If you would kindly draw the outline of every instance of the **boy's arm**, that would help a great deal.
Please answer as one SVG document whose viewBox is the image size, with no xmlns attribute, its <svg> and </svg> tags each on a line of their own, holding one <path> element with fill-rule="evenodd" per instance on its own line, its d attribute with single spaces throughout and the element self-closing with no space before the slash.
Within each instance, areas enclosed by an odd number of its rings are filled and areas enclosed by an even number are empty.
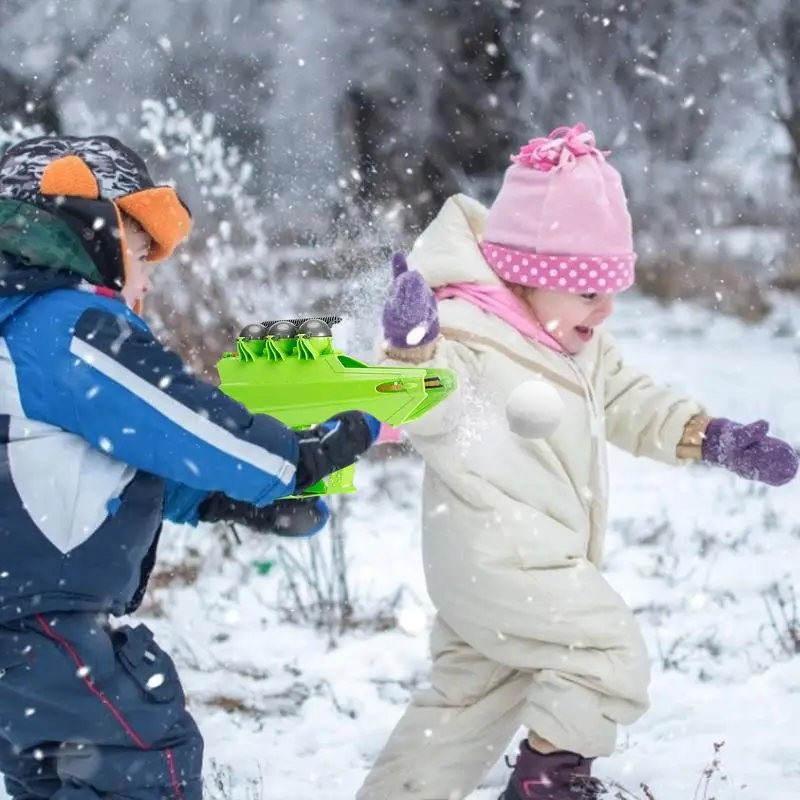
<svg viewBox="0 0 800 800">
<path fill-rule="evenodd" d="M 305 537 L 313 535 L 323 529 L 329 518 L 329 509 L 322 499 L 315 497 L 283 499 L 267 506 L 260 506 L 242 501 L 233 500 L 222 493 L 195 489 L 172 481 L 167 481 L 164 498 L 164 521 L 196 527 L 201 522 L 228 522 L 245 526 L 258 533 L 272 534 L 284 537 Z"/>
<path fill-rule="evenodd" d="M 117 302 L 74 291 L 56 293 L 29 303 L 5 337 L 18 371 L 28 372 L 27 380 L 20 379 L 20 396 L 25 414 L 81 436 L 104 453 L 135 467 L 198 490 L 221 491 L 230 498 L 264 505 L 289 494 L 354 461 L 371 444 L 369 427 L 362 415 L 351 415 L 333 437 L 327 431 L 295 432 L 270 416 L 252 414 L 241 404 L 189 373 L 180 358 L 160 345 L 141 322 Z"/>
<path fill-rule="evenodd" d="M 654 383 L 650 377 L 625 363 L 611 336 L 606 333 L 602 344 L 602 368 L 605 374 L 605 406 L 607 439 L 613 444 L 637 456 L 645 456 L 664 463 L 677 464 L 684 460 L 700 460 L 702 435 L 708 420 L 702 407 L 695 401 Z"/>
<path fill-rule="evenodd" d="M 177 524 L 187 524 L 193 527 L 197 526 L 201 521 L 200 506 L 212 494 L 207 490 L 194 488 L 172 480 L 167 480 L 165 485 L 163 517 L 165 521 Z"/>
</svg>

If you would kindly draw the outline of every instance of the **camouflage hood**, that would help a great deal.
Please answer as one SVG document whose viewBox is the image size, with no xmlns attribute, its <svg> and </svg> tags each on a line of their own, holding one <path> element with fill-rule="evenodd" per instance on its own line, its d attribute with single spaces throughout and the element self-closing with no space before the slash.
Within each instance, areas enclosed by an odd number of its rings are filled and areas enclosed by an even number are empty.
<svg viewBox="0 0 800 800">
<path fill-rule="evenodd" d="M 101 136 L 85 138 L 62 136 L 28 139 L 9 148 L 0 161 L 0 251 L 13 256 L 23 265 L 73 273 L 95 284 L 118 290 L 125 282 L 125 248 L 122 214 L 127 214 L 137 221 L 153 239 L 150 261 L 161 261 L 169 257 L 191 229 L 191 214 L 172 187 L 154 185 L 143 159 L 113 137 Z"/>
</svg>

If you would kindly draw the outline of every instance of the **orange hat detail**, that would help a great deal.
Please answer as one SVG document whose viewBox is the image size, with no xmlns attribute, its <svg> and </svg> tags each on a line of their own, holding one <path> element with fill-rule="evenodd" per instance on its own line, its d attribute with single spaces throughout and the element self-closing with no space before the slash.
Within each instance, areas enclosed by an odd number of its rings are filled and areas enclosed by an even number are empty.
<svg viewBox="0 0 800 800">
<path fill-rule="evenodd" d="M 67 155 L 51 162 L 43 171 L 40 181 L 40 190 L 43 195 L 78 197 L 94 200 L 99 198 L 100 194 L 99 186 L 94 174 L 89 166 L 77 155 Z"/>
<path fill-rule="evenodd" d="M 137 221 L 153 240 L 153 244 L 148 260 L 152 262 L 160 262 L 170 257 L 178 245 L 188 237 L 192 226 L 191 216 L 171 187 L 162 186 L 142 190 L 118 199 L 116 203 L 120 209 Z"/>
</svg>

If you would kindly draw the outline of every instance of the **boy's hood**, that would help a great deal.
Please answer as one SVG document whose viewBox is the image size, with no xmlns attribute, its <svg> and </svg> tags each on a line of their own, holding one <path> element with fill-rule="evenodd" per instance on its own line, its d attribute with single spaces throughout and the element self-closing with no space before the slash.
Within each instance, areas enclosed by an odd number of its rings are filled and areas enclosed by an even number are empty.
<svg viewBox="0 0 800 800">
<path fill-rule="evenodd" d="M 417 239 L 408 256 L 409 267 L 419 271 L 429 285 L 434 289 L 447 284 L 466 282 L 488 285 L 502 285 L 501 281 L 487 264 L 480 249 L 481 240 L 488 209 L 479 202 L 462 194 L 457 194 L 448 199 L 434 219 Z"/>
<path fill-rule="evenodd" d="M 44 208 L 15 199 L 0 197 L 0 252 L 9 255 L 22 267 L 38 267 L 45 271 L 56 273 L 68 271 L 94 284 L 102 284 L 102 277 L 97 265 L 74 231 L 67 222 Z"/>
<path fill-rule="evenodd" d="M 24 305 L 34 298 L 44 293 L 58 289 L 75 288 L 82 282 L 80 276 L 67 272 L 26 266 L 10 254 L 0 252 L 0 327 Z"/>
<path fill-rule="evenodd" d="M 60 288 L 74 288 L 84 280 L 96 284 L 102 283 L 97 267 L 68 224 L 46 210 L 24 202 L 8 198 L 0 198 L 0 326 L 35 296 Z"/>
</svg>

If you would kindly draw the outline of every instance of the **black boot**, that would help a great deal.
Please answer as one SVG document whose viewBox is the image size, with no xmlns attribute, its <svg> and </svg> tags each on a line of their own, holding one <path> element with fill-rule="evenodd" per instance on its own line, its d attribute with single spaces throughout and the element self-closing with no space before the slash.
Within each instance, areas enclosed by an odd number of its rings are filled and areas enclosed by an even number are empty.
<svg viewBox="0 0 800 800">
<path fill-rule="evenodd" d="M 605 791 L 599 781 L 591 777 L 591 767 L 593 760 L 570 752 L 560 751 L 545 755 L 538 752 L 530 747 L 526 740 L 520 743 L 520 752 L 505 790 L 498 800 L 597 800 Z"/>
</svg>

